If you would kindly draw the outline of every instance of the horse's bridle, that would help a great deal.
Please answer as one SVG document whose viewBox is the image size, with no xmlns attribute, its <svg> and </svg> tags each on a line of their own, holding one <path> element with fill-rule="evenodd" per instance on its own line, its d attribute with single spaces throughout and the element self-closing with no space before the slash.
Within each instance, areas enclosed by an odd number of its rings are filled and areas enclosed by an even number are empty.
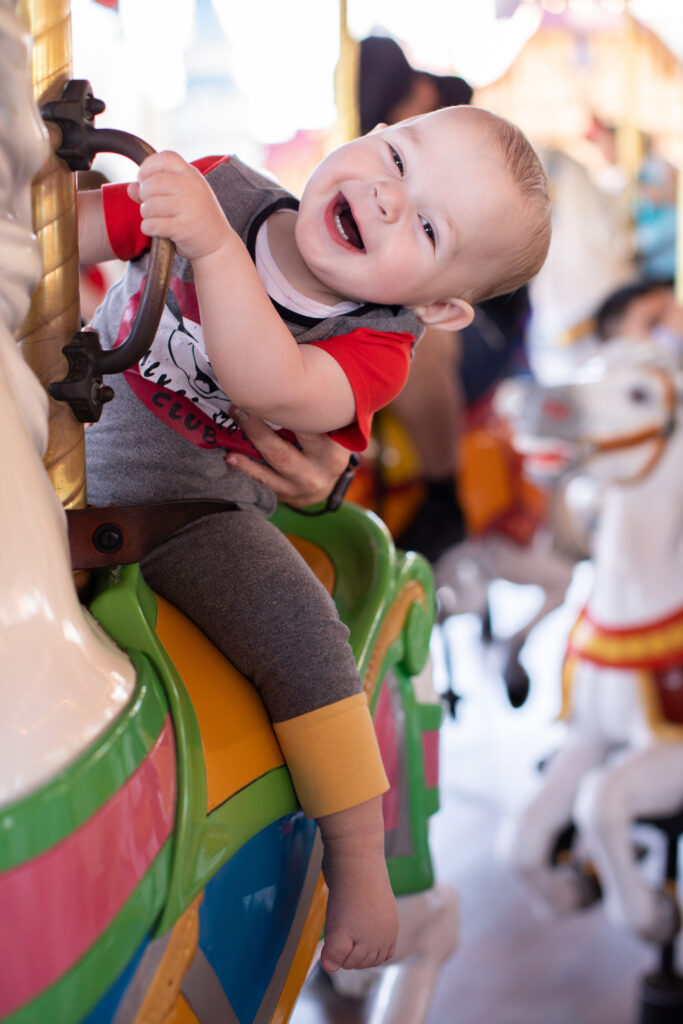
<svg viewBox="0 0 683 1024">
<path fill-rule="evenodd" d="M 642 480 L 652 471 L 664 452 L 667 441 L 674 431 L 677 421 L 676 407 L 677 401 L 675 385 L 672 376 L 662 367 L 652 365 L 643 367 L 646 372 L 658 378 L 662 385 L 665 402 L 666 416 L 662 423 L 643 430 L 598 441 L 577 441 L 581 452 L 580 461 L 582 462 L 597 455 L 629 449 L 651 441 L 655 442 L 653 453 L 639 473 L 622 482 L 636 482 Z"/>
</svg>

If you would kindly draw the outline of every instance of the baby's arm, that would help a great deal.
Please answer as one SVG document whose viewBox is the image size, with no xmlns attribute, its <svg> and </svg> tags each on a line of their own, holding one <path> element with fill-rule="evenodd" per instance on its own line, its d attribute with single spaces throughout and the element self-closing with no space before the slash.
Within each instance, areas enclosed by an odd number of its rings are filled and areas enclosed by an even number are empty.
<svg viewBox="0 0 683 1024">
<path fill-rule="evenodd" d="M 81 264 L 104 262 L 113 259 L 115 255 L 113 251 L 106 230 L 102 194 L 99 189 L 81 191 L 77 193 L 77 208 L 79 259 Z"/>
<path fill-rule="evenodd" d="M 141 166 L 137 182 L 129 187 L 130 197 L 141 203 L 142 231 L 148 235 L 172 238 L 180 254 L 192 261 L 207 354 L 224 391 L 237 406 L 296 431 L 323 432 L 345 426 L 355 420 L 355 401 L 349 381 L 337 361 L 317 346 L 298 346 L 272 305 L 243 242 L 228 223 L 211 189 L 199 171 L 173 153 L 165 152 L 148 157 Z"/>
</svg>

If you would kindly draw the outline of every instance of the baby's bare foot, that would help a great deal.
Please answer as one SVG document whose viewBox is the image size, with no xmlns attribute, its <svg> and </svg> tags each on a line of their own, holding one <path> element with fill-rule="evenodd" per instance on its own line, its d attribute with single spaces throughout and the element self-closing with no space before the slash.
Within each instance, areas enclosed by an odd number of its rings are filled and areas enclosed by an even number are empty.
<svg viewBox="0 0 683 1024">
<path fill-rule="evenodd" d="M 398 927 L 398 918 L 394 896 L 390 885 L 384 854 L 384 831 L 381 813 L 381 797 L 319 820 L 324 846 L 323 871 L 329 892 L 324 944 L 321 955 L 321 964 L 325 970 L 332 972 L 341 967 L 348 969 L 377 966 L 389 958 L 395 950 Z"/>
</svg>

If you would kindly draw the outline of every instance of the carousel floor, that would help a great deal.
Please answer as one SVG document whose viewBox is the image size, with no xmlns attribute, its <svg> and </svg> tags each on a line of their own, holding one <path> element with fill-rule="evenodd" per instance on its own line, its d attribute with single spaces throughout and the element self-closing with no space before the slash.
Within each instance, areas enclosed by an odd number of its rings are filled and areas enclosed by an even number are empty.
<svg viewBox="0 0 683 1024">
<path fill-rule="evenodd" d="M 555 919 L 532 907 L 520 882 L 496 859 L 493 844 L 502 813 L 530 785 L 536 765 L 555 745 L 558 734 L 553 722 L 559 703 L 559 665 L 564 642 L 590 581 L 590 568 L 579 566 L 565 604 L 535 628 L 522 657 L 533 682 L 530 695 L 521 709 L 511 708 L 500 674 L 500 654 L 493 648 L 481 649 L 477 618 L 467 615 L 451 619 L 434 634 L 433 651 L 437 689 L 444 689 L 443 643 L 447 642 L 460 694 L 455 720 L 444 721 L 441 750 L 442 808 L 432 820 L 430 832 L 437 879 L 457 890 L 460 907 L 460 946 L 442 968 L 424 1024 L 637 1024 L 640 977 L 655 967 L 654 949 L 609 925 L 601 906 Z M 290 1024 L 366 1024 L 377 1020 L 373 994 L 359 1001 L 338 995 L 318 968 L 309 976 Z M 513 630 L 538 598 L 535 590 L 496 582 L 493 597 L 494 628 Z M 649 850 L 644 866 L 660 877 L 663 849 L 657 832 L 640 837 Z"/>
</svg>

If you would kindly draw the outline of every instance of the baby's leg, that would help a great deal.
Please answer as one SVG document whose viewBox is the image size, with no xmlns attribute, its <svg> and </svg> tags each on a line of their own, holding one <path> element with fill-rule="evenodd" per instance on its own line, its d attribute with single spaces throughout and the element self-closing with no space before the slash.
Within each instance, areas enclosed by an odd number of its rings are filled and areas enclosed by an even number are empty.
<svg viewBox="0 0 683 1024">
<path fill-rule="evenodd" d="M 361 685 L 345 626 L 340 622 L 332 598 L 285 536 L 259 511 L 234 511 L 214 514 L 195 521 L 152 551 L 142 562 L 143 575 L 152 588 L 185 613 L 211 640 L 217 648 L 256 686 L 274 723 L 360 692 Z"/>
<path fill-rule="evenodd" d="M 317 818 L 324 845 L 323 872 L 329 891 L 327 915 L 321 962 L 326 971 L 334 971 L 341 967 L 348 969 L 371 967 L 381 964 L 394 953 L 398 929 L 397 910 L 387 871 L 384 849 L 384 831 L 381 796 L 376 797 L 348 809 Z"/>
<path fill-rule="evenodd" d="M 184 529 L 145 558 L 142 568 L 148 583 L 192 619 L 243 674 L 254 681 L 270 715 L 303 810 L 318 822 L 324 846 L 324 874 L 330 891 L 323 965 L 330 970 L 379 964 L 393 952 L 397 929 L 396 908 L 386 869 L 381 795 L 387 784 L 367 704 L 345 627 L 339 620 L 333 600 L 284 536 L 259 513 L 231 512 L 209 516 Z"/>
</svg>

